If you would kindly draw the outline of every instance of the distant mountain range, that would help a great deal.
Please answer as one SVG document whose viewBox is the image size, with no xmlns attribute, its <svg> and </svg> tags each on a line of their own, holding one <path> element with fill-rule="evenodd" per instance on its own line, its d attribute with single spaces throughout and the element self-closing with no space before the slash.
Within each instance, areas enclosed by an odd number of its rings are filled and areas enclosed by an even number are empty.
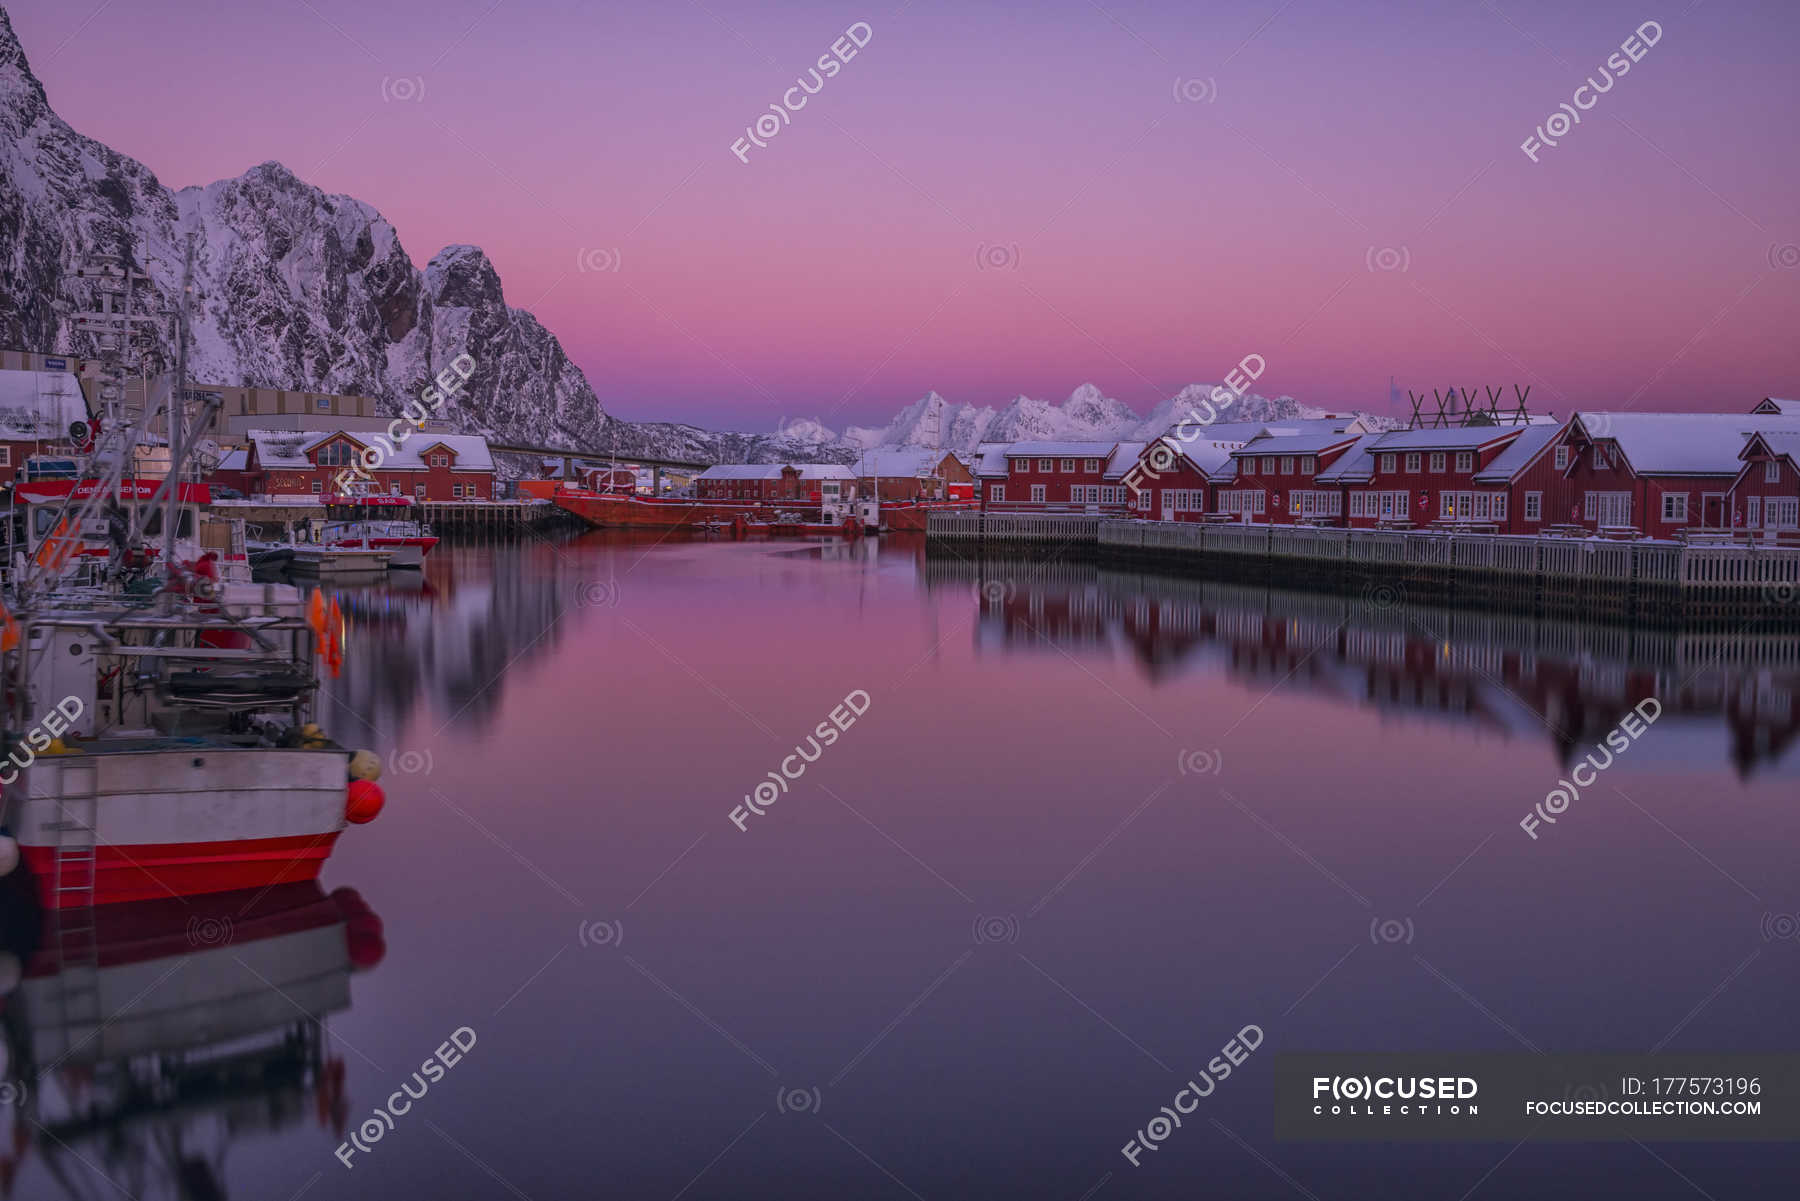
<svg viewBox="0 0 1800 1201">
<path fill-rule="evenodd" d="M 90 253 L 115 253 L 149 276 L 145 307 L 170 309 L 178 292 L 184 234 L 196 235 L 197 309 L 189 376 L 197 382 L 369 395 L 393 415 L 454 357 L 467 352 L 477 365 L 466 391 L 441 414 L 462 430 L 518 442 L 615 450 L 620 454 L 746 462 L 850 461 L 870 446 L 933 446 L 967 452 L 983 441 L 1053 438 L 1149 437 L 1175 423 L 1211 386 L 1191 385 L 1145 418 L 1088 383 L 1060 404 L 1020 396 L 1002 409 L 950 403 L 933 391 L 903 409 L 886 426 L 833 432 L 814 420 L 789 422 L 770 434 L 718 432 L 683 423 L 625 422 L 607 415 L 581 370 L 530 312 L 508 306 L 497 270 L 477 246 L 445 246 L 421 272 L 413 266 L 394 228 L 369 204 L 345 195 L 327 195 L 273 161 L 207 186 L 170 190 L 143 164 L 75 131 L 53 111 L 0 7 L 0 347 L 78 354 L 92 353 L 89 336 L 73 330 L 73 313 L 94 306 L 92 288 L 73 272 Z M 1242 419 L 1271 420 L 1311 414 L 1290 398 L 1247 396 L 1233 410 Z M 169 328 L 145 327 L 146 349 L 165 365 L 173 360 Z"/>
</svg>

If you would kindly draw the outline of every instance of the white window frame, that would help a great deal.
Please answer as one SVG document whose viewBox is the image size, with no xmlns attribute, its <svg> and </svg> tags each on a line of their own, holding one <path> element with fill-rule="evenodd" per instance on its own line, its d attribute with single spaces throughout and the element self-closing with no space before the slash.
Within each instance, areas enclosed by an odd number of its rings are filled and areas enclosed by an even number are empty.
<svg viewBox="0 0 1800 1201">
<path fill-rule="evenodd" d="M 1030 499 L 1032 503 L 1045 503 L 1046 499 L 1046 485 L 1042 484 L 1034 484 L 1030 486 Z"/>
<path fill-rule="evenodd" d="M 1241 459 L 1243 474 L 1247 476 L 1253 476 L 1257 474 L 1257 465 L 1255 456 L 1247 456 Z"/>
<path fill-rule="evenodd" d="M 1005 486 L 1002 484 L 990 484 L 988 487 L 988 496 L 990 501 L 997 502 L 1003 502 L 1005 499 Z"/>
<path fill-rule="evenodd" d="M 1688 519 L 1689 503 L 1689 492 L 1670 492 L 1666 491 L 1661 494 L 1661 520 L 1666 523 L 1679 522 L 1685 523 Z"/>
<path fill-rule="evenodd" d="M 1554 449 L 1553 461 L 1555 470 L 1564 471 L 1568 468 L 1570 459 L 1570 447 L 1564 443 L 1557 445 Z"/>
<path fill-rule="evenodd" d="M 1302 457 L 1300 467 L 1302 473 L 1310 476 L 1316 472 L 1316 456 L 1308 455 Z"/>
<path fill-rule="evenodd" d="M 1276 456 L 1263 456 L 1261 460 L 1261 472 L 1265 475 L 1273 475 L 1276 471 Z"/>
<path fill-rule="evenodd" d="M 1059 469 L 1062 473 L 1073 473 L 1075 470 L 1075 458 L 1061 458 Z"/>
<path fill-rule="evenodd" d="M 1457 451 L 1455 461 L 1455 471 L 1460 472 L 1468 472 L 1473 470 L 1474 464 L 1474 455 L 1472 451 Z"/>
<path fill-rule="evenodd" d="M 1293 474 L 1295 463 L 1295 456 L 1282 456 L 1280 460 L 1279 470 L 1280 474 L 1285 476 Z"/>
<path fill-rule="evenodd" d="M 1764 483 L 1778 483 L 1780 478 L 1780 465 L 1778 460 L 1770 459 L 1765 462 L 1764 471 Z"/>
<path fill-rule="evenodd" d="M 1410 474 L 1416 474 L 1421 471 L 1423 463 L 1422 452 L 1408 452 L 1405 457 L 1405 471 Z"/>
<path fill-rule="evenodd" d="M 1445 471 L 1447 459 L 1445 452 L 1439 451 L 1430 453 L 1429 471 L 1433 473 L 1441 473 Z"/>
<path fill-rule="evenodd" d="M 1543 495 L 1541 491 L 1525 492 L 1523 517 L 1526 522 L 1541 522 Z"/>
<path fill-rule="evenodd" d="M 1100 470 L 1100 461 L 1096 458 L 1087 458 L 1083 460 L 1083 470 L 1089 472 Z"/>
<path fill-rule="evenodd" d="M 1027 474 L 1031 469 L 1031 462 L 1029 458 L 1017 458 L 1009 461 L 1009 474 Z"/>
<path fill-rule="evenodd" d="M 415 484 L 415 499 L 424 500 L 427 494 L 427 487 L 424 483 Z"/>
<path fill-rule="evenodd" d="M 1380 470 L 1384 473 L 1392 473 L 1396 471 L 1397 456 L 1393 453 L 1385 453 L 1380 456 Z"/>
<path fill-rule="evenodd" d="M 1765 528 L 1774 528 L 1787 529 L 1800 528 L 1800 497 L 1770 497 L 1765 500 L 1763 517 Z"/>
</svg>

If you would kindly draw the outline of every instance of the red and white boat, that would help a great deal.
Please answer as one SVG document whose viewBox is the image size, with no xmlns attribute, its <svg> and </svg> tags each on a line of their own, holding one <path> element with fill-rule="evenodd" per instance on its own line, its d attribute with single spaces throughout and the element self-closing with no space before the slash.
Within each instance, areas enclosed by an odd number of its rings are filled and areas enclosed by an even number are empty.
<svg viewBox="0 0 1800 1201">
<path fill-rule="evenodd" d="M 318 682 L 312 663 L 316 648 L 341 657 L 342 628 L 304 610 L 299 591 L 288 585 L 192 581 L 188 593 L 120 614 L 121 596 L 103 593 L 89 606 L 71 592 L 8 620 L 4 744 L 0 746 L 0 870 L 23 864 L 46 908 L 70 908 L 313 881 L 347 824 L 372 819 L 383 802 L 374 755 L 357 758 L 306 722 Z"/>
<path fill-rule="evenodd" d="M 415 502 L 409 497 L 371 493 L 327 496 L 326 503 L 328 520 L 321 531 L 319 541 L 325 547 L 344 550 L 381 550 L 389 552 L 388 568 L 421 568 L 425 558 L 440 542 L 424 524 L 406 515 Z"/>
</svg>

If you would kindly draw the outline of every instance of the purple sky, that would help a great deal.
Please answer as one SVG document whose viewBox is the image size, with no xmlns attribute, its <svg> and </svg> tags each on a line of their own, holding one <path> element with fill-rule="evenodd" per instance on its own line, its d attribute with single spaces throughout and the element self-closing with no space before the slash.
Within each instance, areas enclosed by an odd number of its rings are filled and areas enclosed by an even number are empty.
<svg viewBox="0 0 1800 1201">
<path fill-rule="evenodd" d="M 499 268 L 511 303 L 537 312 L 618 415 L 766 428 L 783 415 L 872 424 L 933 387 L 953 400 L 1001 404 L 1018 392 L 1058 399 L 1089 379 L 1140 409 L 1255 352 L 1270 363 L 1259 390 L 1322 405 L 1385 408 L 1387 387 L 1532 383 L 1534 406 L 1743 409 L 1763 394 L 1800 395 L 1800 164 L 1791 130 L 1800 88 L 1791 60 L 1800 8 L 1790 0 L 1649 7 L 1598 0 L 1356 4 L 1243 0 L 1200 5 L 1133 1 L 786 3 L 772 16 L 714 0 L 614 5 L 575 0 L 165 0 L 36 0 L 7 7 L 52 103 L 76 128 L 144 161 L 172 186 L 207 182 L 274 158 L 320 187 L 374 203 L 421 265 L 445 243 L 478 243 Z M 740 163 L 732 142 L 858 20 L 873 36 L 773 139 Z M 1647 19 L 1663 36 L 1535 164 L 1519 147 Z"/>
</svg>

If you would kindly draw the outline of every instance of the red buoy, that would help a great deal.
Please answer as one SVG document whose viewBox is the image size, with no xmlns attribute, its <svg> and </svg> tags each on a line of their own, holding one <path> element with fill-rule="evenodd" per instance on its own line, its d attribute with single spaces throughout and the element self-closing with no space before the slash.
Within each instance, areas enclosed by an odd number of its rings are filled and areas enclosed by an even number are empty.
<svg viewBox="0 0 1800 1201">
<path fill-rule="evenodd" d="M 380 786 L 372 780 L 361 779 L 350 781 L 347 792 L 346 820 L 354 824 L 366 824 L 380 814 L 385 802 L 385 795 Z"/>
</svg>

